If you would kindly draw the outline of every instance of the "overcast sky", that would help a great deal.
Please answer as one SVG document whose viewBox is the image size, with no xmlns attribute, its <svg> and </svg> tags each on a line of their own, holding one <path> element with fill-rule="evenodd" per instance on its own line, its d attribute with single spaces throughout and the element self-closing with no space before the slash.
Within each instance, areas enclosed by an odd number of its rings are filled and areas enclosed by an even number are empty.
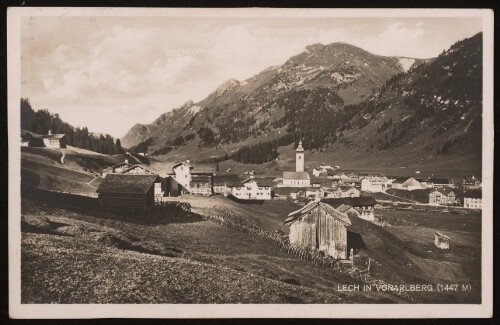
<svg viewBox="0 0 500 325">
<path fill-rule="evenodd" d="M 481 32 L 481 20 L 477 18 L 296 18 L 132 17 L 32 17 L 23 19 L 21 32 L 22 64 L 22 97 L 28 97 L 35 109 L 46 108 L 74 126 L 87 126 L 90 131 L 107 133 L 120 138 L 136 123 L 150 123 L 161 114 L 179 106 L 188 100 L 200 101 L 226 79 L 235 78 L 242 81 L 270 66 L 283 64 L 288 58 L 303 51 L 306 45 L 317 43 L 326 44 L 339 41 L 356 45 L 375 54 L 421 58 L 435 57 L 454 42 Z"/>
</svg>

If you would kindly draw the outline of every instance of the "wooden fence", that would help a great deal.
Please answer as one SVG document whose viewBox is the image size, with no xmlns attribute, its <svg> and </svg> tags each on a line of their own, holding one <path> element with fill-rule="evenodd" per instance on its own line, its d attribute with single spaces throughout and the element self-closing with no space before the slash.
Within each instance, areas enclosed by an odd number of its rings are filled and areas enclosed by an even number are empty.
<svg viewBox="0 0 500 325">
<path fill-rule="evenodd" d="M 363 283 L 374 284 L 381 286 L 389 284 L 383 280 L 375 278 L 370 272 L 373 266 L 379 269 L 385 268 L 379 263 L 370 258 L 368 266 L 362 265 L 356 266 L 357 262 L 354 256 L 351 261 L 339 261 L 317 250 L 307 250 L 290 243 L 287 236 L 281 233 L 273 233 L 268 231 L 236 213 L 228 207 L 222 206 L 215 207 L 207 205 L 202 205 L 192 206 L 186 202 L 182 202 L 185 209 L 199 215 L 203 218 L 217 223 L 224 226 L 243 232 L 276 245 L 283 251 L 300 259 L 322 267 L 326 267 L 351 277 Z M 418 301 L 407 292 L 403 291 L 387 291 L 413 303 Z M 383 270 L 389 273 L 390 270 Z"/>
</svg>

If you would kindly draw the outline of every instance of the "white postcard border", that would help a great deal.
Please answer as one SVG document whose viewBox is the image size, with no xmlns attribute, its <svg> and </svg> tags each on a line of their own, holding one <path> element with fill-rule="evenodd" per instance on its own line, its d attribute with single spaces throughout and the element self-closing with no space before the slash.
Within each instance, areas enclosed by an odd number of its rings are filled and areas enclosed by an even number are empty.
<svg viewBox="0 0 500 325">
<path fill-rule="evenodd" d="M 493 115 L 493 11 L 489 9 L 281 9 L 247 8 L 230 9 L 184 8 L 45 8 L 10 7 L 7 12 L 8 103 L 9 161 L 9 214 L 8 218 L 9 250 L 9 315 L 13 318 L 197 318 L 249 318 L 256 317 L 279 318 L 435 318 L 484 318 L 493 316 L 493 147 L 494 122 Z M 297 17 L 480 17 L 483 22 L 483 163 L 482 268 L 482 304 L 420 304 L 416 305 L 350 304 L 318 304 L 300 305 L 278 304 L 202 304 L 198 305 L 186 304 L 71 304 L 58 305 L 50 304 L 21 304 L 21 268 L 20 189 L 20 151 L 18 143 L 20 127 L 19 100 L 21 96 L 20 52 L 20 20 L 28 16 L 194 16 Z"/>
</svg>

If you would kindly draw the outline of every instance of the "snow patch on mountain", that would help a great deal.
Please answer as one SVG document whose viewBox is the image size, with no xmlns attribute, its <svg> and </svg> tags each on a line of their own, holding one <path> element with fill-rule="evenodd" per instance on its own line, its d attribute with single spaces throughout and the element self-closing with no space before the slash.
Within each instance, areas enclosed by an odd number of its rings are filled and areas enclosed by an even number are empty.
<svg viewBox="0 0 500 325">
<path fill-rule="evenodd" d="M 404 72 L 408 71 L 413 65 L 415 63 L 415 59 L 411 58 L 407 58 L 401 57 L 397 59 L 399 59 L 399 63 Z"/>
<path fill-rule="evenodd" d="M 201 110 L 201 107 L 196 105 L 193 105 L 193 106 L 189 108 L 189 112 L 193 114 L 193 115 L 197 113 Z"/>
</svg>

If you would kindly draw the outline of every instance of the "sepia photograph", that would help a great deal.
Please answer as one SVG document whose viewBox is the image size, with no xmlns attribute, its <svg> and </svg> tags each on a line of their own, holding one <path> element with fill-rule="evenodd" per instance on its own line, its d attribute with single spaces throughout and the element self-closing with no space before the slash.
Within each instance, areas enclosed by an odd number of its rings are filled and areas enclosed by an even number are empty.
<svg viewBox="0 0 500 325">
<path fill-rule="evenodd" d="M 8 8 L 9 275 L 10 314 L 20 318 L 108 317 L 491 317 L 493 277 L 493 10 L 314 9 L 60 8 Z"/>
</svg>

